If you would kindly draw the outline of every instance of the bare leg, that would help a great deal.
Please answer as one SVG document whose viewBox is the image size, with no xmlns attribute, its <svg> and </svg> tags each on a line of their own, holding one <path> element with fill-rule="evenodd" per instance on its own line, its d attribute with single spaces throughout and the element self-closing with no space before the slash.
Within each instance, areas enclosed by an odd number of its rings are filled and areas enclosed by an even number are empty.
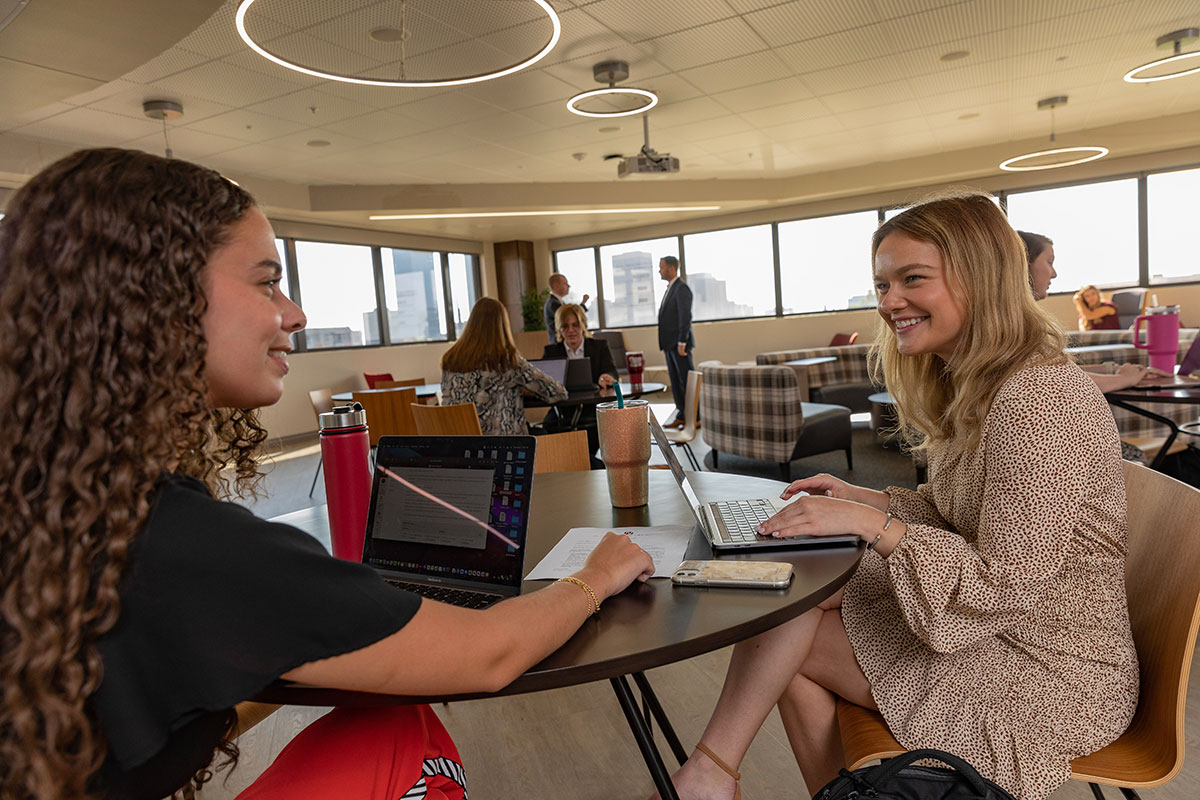
<svg viewBox="0 0 1200 800">
<path fill-rule="evenodd" d="M 700 740 L 718 756 L 736 769 L 770 711 L 774 707 L 808 655 L 823 612 L 817 607 L 788 622 L 735 646 L 723 688 L 712 717 Z M 688 800 L 727 799 L 733 796 L 734 781 L 698 750 L 694 753 L 673 777 L 679 796 Z"/>
</svg>

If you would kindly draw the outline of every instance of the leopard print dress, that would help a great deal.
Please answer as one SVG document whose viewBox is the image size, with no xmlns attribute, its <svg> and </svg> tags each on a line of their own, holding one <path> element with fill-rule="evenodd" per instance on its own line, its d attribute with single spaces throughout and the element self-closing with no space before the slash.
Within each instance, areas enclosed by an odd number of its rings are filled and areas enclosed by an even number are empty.
<svg viewBox="0 0 1200 800">
<path fill-rule="evenodd" d="M 1131 721 L 1138 698 L 1138 665 L 1129 625 L 1124 579 L 1127 532 L 1125 494 L 1118 437 L 1111 413 L 1096 385 L 1073 364 L 1026 367 L 1007 380 L 994 399 L 977 449 L 963 453 L 930 452 L 929 481 L 916 490 L 888 487 L 890 513 L 908 524 L 907 532 L 888 559 L 868 551 L 845 590 L 841 613 L 850 642 L 890 730 L 906 748 L 935 747 L 960 755 L 1022 800 L 1042 800 L 1070 777 L 1069 760 L 1099 749 L 1119 736 Z"/>
</svg>

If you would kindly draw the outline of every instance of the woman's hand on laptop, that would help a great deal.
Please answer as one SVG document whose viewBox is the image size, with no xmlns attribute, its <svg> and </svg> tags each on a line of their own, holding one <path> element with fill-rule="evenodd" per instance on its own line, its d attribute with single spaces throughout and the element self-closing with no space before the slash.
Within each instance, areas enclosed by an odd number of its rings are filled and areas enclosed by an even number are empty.
<svg viewBox="0 0 1200 800">
<path fill-rule="evenodd" d="M 760 535 L 780 538 L 804 535 L 817 536 L 856 534 L 868 541 L 874 537 L 876 529 L 882 529 L 886 514 L 869 505 L 825 495 L 812 494 L 799 498 L 755 528 Z"/>
<path fill-rule="evenodd" d="M 635 580 L 644 581 L 653 576 L 655 568 L 650 555 L 628 536 L 608 531 L 589 555 L 582 570 L 575 576 L 588 583 L 603 600 L 621 591 Z"/>
<path fill-rule="evenodd" d="M 805 491 L 810 495 L 822 496 L 851 501 L 867 505 L 885 512 L 889 502 L 888 496 L 883 492 L 853 485 L 839 478 L 824 473 L 792 482 L 781 494 L 781 499 L 788 500 Z"/>
</svg>

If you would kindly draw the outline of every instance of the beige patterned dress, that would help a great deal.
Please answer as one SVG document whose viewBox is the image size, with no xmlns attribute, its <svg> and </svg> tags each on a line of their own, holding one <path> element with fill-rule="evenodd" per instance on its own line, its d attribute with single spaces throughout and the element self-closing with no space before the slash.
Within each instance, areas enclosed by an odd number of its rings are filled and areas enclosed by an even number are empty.
<svg viewBox="0 0 1200 800">
<path fill-rule="evenodd" d="M 909 525 L 907 533 L 887 560 L 869 551 L 845 589 L 842 614 L 850 642 L 891 731 L 906 748 L 938 747 L 963 757 L 1022 800 L 1041 800 L 1069 778 L 1069 759 L 1098 750 L 1122 733 L 1133 716 L 1138 694 L 1138 668 L 1128 620 L 1124 581 L 1127 530 L 1125 495 L 1118 440 L 1111 412 L 1095 384 L 1073 364 L 1026 367 L 1002 385 L 987 416 L 979 449 L 962 454 L 930 452 L 930 481 L 915 491 L 890 486 L 889 512 Z"/>
</svg>

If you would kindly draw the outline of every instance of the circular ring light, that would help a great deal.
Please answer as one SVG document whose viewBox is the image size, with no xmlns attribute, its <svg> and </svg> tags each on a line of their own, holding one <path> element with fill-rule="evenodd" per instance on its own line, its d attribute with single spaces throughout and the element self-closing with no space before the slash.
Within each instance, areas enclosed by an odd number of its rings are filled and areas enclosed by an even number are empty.
<svg viewBox="0 0 1200 800">
<path fill-rule="evenodd" d="M 658 103 L 659 99 L 657 95 L 647 90 L 629 87 L 610 87 L 583 92 L 572 97 L 566 103 L 567 109 L 571 112 L 581 116 L 597 118 L 607 118 L 627 116 L 642 113 L 654 107 Z M 583 110 L 577 106 L 578 102 L 594 97 L 608 95 L 630 95 L 640 97 L 645 100 L 644 104 L 635 108 L 628 110 L 608 112 L 596 112 Z"/>
<path fill-rule="evenodd" d="M 1189 59 L 1200 58 L 1200 50 L 1171 56 L 1153 61 L 1135 68 L 1126 73 L 1123 77 L 1124 81 L 1132 83 L 1144 82 L 1146 83 L 1176 78 L 1200 72 L 1200 63 L 1189 69 L 1153 76 L 1143 77 L 1138 74 L 1153 68 Z"/>
<path fill-rule="evenodd" d="M 498 78 L 520 71 L 536 63 L 549 54 L 559 41 L 561 34 L 561 21 L 547 0 L 533 0 L 547 15 L 553 27 L 550 39 L 542 49 L 530 58 L 497 71 L 451 79 L 429 81 L 372 79 L 321 71 L 290 61 L 268 51 L 252 39 L 246 29 L 245 16 L 256 0 L 241 0 L 236 13 L 235 22 L 238 34 L 247 45 L 261 56 L 285 68 L 315 77 L 341 82 L 372 86 L 413 88 L 455 86 L 481 82 Z"/>
<path fill-rule="evenodd" d="M 1008 171 L 1033 171 L 1066 167 L 1093 161 L 1103 157 L 1109 153 L 1109 148 L 1095 146 L 1081 146 L 1077 147 L 1060 148 L 1020 155 L 1006 160 L 999 165 L 1000 169 Z M 1089 153 L 1091 155 L 1038 165 L 1020 165 L 1021 162 L 1045 156 L 1062 155 L 1072 153 Z"/>
</svg>

